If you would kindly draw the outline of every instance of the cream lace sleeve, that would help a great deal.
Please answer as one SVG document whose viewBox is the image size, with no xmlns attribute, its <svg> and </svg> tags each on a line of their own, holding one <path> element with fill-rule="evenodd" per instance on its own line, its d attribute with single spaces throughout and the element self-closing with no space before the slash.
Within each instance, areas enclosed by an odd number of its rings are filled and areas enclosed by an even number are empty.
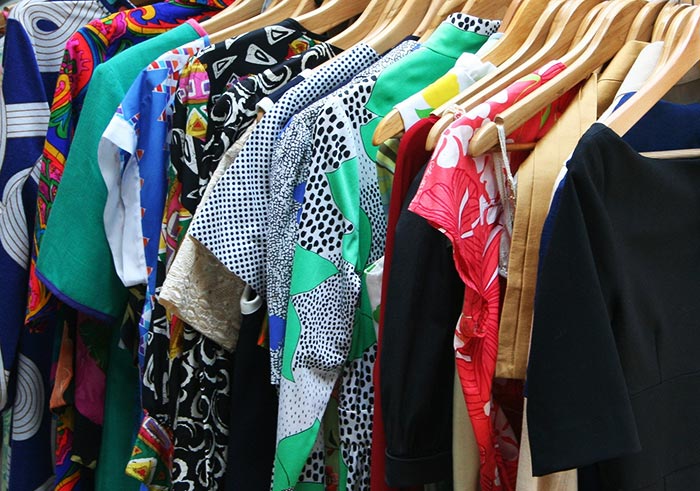
<svg viewBox="0 0 700 491">
<path fill-rule="evenodd" d="M 159 301 L 171 315 L 175 315 L 204 335 L 218 343 L 227 350 L 234 350 L 237 342 L 241 318 L 240 302 L 245 283 L 230 271 L 197 240 L 187 233 L 168 272 L 160 294 Z M 216 183 L 236 158 L 254 127 L 253 124 L 233 145 L 222 158 L 209 183 L 203 196 L 202 203 L 206 201 Z"/>
</svg>

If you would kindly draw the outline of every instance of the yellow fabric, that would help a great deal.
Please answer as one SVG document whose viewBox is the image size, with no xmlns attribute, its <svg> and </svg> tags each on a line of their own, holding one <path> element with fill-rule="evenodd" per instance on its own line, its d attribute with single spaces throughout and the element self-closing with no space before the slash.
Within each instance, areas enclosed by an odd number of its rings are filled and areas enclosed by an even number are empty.
<svg viewBox="0 0 700 491">
<path fill-rule="evenodd" d="M 428 86 L 395 106 L 396 110 L 400 113 L 404 124 L 404 130 L 407 130 L 421 119 L 426 117 L 435 109 L 469 87 L 487 74 L 496 69 L 493 64 L 481 61 L 476 55 L 464 52 L 456 62 L 454 67 L 444 75 Z"/>
<path fill-rule="evenodd" d="M 537 478 L 532 476 L 532 462 L 530 450 L 529 437 L 526 414 L 527 410 L 527 401 L 526 399 L 524 410 L 518 467 L 518 472 L 516 486 L 516 491 L 577 491 L 578 487 L 578 478 L 576 470 L 554 473 L 543 477 Z"/>
<path fill-rule="evenodd" d="M 479 453 L 459 378 L 455 367 L 455 373 L 453 391 L 453 489 L 461 491 L 479 491 Z"/>
<path fill-rule="evenodd" d="M 558 122 L 539 143 L 518 171 L 518 184 L 515 217 L 509 264 L 508 284 L 501 321 L 497 370 L 497 376 L 524 379 L 526 370 L 530 339 L 540 236 L 548 212 L 552 188 L 563 162 L 567 160 L 582 135 L 596 121 L 597 75 L 593 74 L 579 92 L 578 96 L 567 109 Z M 540 478 L 533 477 L 525 415 L 521 438 L 519 463 L 516 491 L 577 491 L 577 470 L 551 474 Z"/>
<path fill-rule="evenodd" d="M 537 145 L 526 161 L 521 164 L 517 174 L 517 196 L 509 260 L 507 284 L 499 330 L 499 345 L 496 372 L 496 377 L 521 379 L 525 378 L 530 339 L 540 238 L 543 225 L 547 215 L 554 182 L 563 164 L 568 158 L 581 136 L 596 120 L 596 90 L 597 78 L 594 74 L 580 91 L 578 95 L 553 127 Z"/>
</svg>

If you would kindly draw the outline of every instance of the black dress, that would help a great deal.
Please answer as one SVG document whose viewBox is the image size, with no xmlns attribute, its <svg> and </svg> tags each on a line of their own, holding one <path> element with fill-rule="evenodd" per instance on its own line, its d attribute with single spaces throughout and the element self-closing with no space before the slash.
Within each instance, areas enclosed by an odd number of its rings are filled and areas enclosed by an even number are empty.
<svg viewBox="0 0 700 491">
<path fill-rule="evenodd" d="M 602 490 L 682 491 L 700 489 L 700 284 L 700 159 L 656 160 L 640 156 L 607 127 L 597 123 L 586 132 L 572 156 L 549 246 L 538 279 L 528 379 L 528 419 L 535 476 L 595 464 Z"/>
</svg>

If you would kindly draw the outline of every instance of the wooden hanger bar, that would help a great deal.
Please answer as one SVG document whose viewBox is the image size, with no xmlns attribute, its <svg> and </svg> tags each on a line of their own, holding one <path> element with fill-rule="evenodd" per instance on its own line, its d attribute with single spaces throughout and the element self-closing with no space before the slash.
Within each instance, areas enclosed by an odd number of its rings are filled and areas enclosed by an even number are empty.
<svg viewBox="0 0 700 491">
<path fill-rule="evenodd" d="M 498 31 L 504 33 L 506 29 L 514 19 L 515 15 L 522 4 L 524 0 L 511 0 L 510 4 L 503 17 L 501 25 Z"/>
<path fill-rule="evenodd" d="M 392 10 L 395 4 L 403 4 L 402 0 L 372 0 L 365 9 L 360 17 L 349 27 L 328 41 L 332 45 L 342 49 L 346 50 L 359 43 L 364 39 L 368 37 L 390 19 Z"/>
<path fill-rule="evenodd" d="M 613 0 L 601 14 L 582 41 L 560 61 L 567 67 L 553 79 L 507 109 L 499 115 L 508 135 L 520 127 L 534 115 L 587 77 L 595 70 L 611 59 L 623 46 L 632 22 L 644 4 L 644 0 Z M 480 128 L 470 141 L 469 150 L 470 155 L 482 155 L 498 144 L 498 134 L 496 125 L 492 122 Z"/>
<path fill-rule="evenodd" d="M 695 159 L 700 158 L 700 149 L 683 149 L 679 150 L 660 151 L 652 152 L 640 152 L 641 156 L 660 160 L 681 159 Z"/>
<path fill-rule="evenodd" d="M 655 22 L 660 12 L 666 3 L 665 0 L 652 0 L 643 6 L 641 10 L 635 19 L 631 27 L 627 37 L 627 41 L 640 41 L 649 42 L 651 39 Z"/>
<path fill-rule="evenodd" d="M 201 23 L 201 26 L 207 33 L 212 34 L 243 21 L 250 19 L 260 13 L 265 0 L 241 0 L 230 5 L 220 12 L 209 19 Z"/>
<path fill-rule="evenodd" d="M 504 16 L 510 4 L 510 0 L 469 0 L 465 5 L 461 12 L 477 17 L 485 19 L 503 19 Z"/>
<path fill-rule="evenodd" d="M 455 12 L 459 12 L 462 2 L 458 1 L 453 1 L 443 2 L 439 0 L 431 0 L 428 10 L 422 22 L 416 29 L 413 34 L 420 37 L 419 43 L 424 43 L 446 17 Z"/>
<path fill-rule="evenodd" d="M 683 11 L 674 19 L 664 42 L 664 50 L 662 56 L 662 62 L 642 88 L 634 95 L 620 108 L 614 112 L 610 116 L 604 123 L 618 135 L 623 136 L 692 68 L 700 61 L 700 7 L 693 7 Z"/>
<path fill-rule="evenodd" d="M 523 46 L 528 44 L 528 40 L 532 38 L 532 31 L 539 27 L 538 21 L 551 2 L 547 0 L 523 0 L 520 7 L 507 27 L 503 28 L 504 36 L 497 44 L 487 55 L 484 60 L 499 66 L 504 63 L 518 52 Z M 551 21 L 547 26 L 547 32 Z"/>
<path fill-rule="evenodd" d="M 603 1 L 597 5 L 592 8 L 584 18 L 579 27 L 571 43 L 571 47 L 578 45 L 583 38 L 589 30 L 591 26 L 595 21 L 600 13 L 604 10 L 608 3 L 608 1 Z"/>
<path fill-rule="evenodd" d="M 680 3 L 675 0 L 669 0 L 664 6 L 656 19 L 652 33 L 652 41 L 660 41 L 664 39 L 664 35 L 673 18 L 679 11 Z"/>
<path fill-rule="evenodd" d="M 393 48 L 407 36 L 413 33 L 420 23 L 428 11 L 429 3 L 424 0 L 405 0 L 405 2 L 401 7 L 400 11 L 395 14 L 390 23 L 377 34 L 366 41 L 368 45 L 374 49 L 378 53 L 382 54 Z"/>
<path fill-rule="evenodd" d="M 369 0 L 326 0 L 320 7 L 296 18 L 297 21 L 306 29 L 313 32 L 324 33 L 355 16 L 360 15 L 369 4 Z"/>
<path fill-rule="evenodd" d="M 570 49 L 571 41 L 582 19 L 586 16 L 587 12 L 597 4 L 599 0 L 582 0 L 578 2 L 568 2 L 563 5 L 554 20 L 548 37 L 545 43 L 535 54 L 524 56 L 520 53 L 499 68 L 499 70 L 488 75 L 475 84 L 466 91 L 468 99 L 459 101 L 459 106 L 462 112 L 467 111 L 480 104 L 485 102 L 496 94 L 521 78 L 531 73 L 552 60 L 562 58 Z M 453 121 L 453 117 L 448 116 L 440 119 L 431 130 L 426 141 L 426 150 L 433 150 L 442 133 Z"/>
<path fill-rule="evenodd" d="M 298 11 L 300 6 L 309 11 L 317 7 L 314 0 L 284 0 L 276 6 L 270 8 L 263 13 L 257 16 L 242 22 L 237 23 L 222 30 L 210 34 L 210 40 L 212 44 L 217 43 L 241 34 L 244 34 L 253 30 L 263 28 L 291 17 Z"/>
</svg>

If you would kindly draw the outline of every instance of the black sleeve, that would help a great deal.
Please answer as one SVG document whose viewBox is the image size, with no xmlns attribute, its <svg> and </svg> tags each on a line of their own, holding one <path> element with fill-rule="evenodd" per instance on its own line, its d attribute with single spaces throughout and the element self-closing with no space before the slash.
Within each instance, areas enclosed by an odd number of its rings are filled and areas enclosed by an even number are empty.
<svg viewBox="0 0 700 491">
<path fill-rule="evenodd" d="M 538 277 L 527 384 L 528 396 L 528 420 L 534 475 L 538 476 L 606 460 L 641 450 L 628 390 L 615 340 L 615 321 L 625 301 L 619 290 L 622 275 L 620 262 L 615 259 L 615 233 L 605 201 L 605 186 L 603 158 L 595 147 L 587 145 L 584 137 L 571 160 L 549 246 Z"/>
<path fill-rule="evenodd" d="M 394 252 L 389 279 L 388 292 L 385 302 L 385 321 L 381 348 L 380 382 L 383 414 L 387 444 L 386 479 L 390 486 L 402 487 L 437 482 L 452 477 L 452 415 L 454 364 L 453 335 L 461 308 L 464 288 L 454 266 L 449 240 L 441 233 L 430 226 L 425 219 L 407 210 L 423 174 L 421 170 L 411 186 L 396 228 Z"/>
</svg>

